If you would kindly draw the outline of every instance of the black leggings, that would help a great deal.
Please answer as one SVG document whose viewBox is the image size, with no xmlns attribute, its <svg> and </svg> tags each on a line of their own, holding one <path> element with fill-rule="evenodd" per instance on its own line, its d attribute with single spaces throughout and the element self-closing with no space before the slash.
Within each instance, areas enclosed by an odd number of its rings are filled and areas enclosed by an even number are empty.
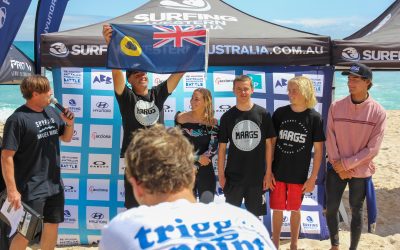
<svg viewBox="0 0 400 250">
<path fill-rule="evenodd" d="M 207 165 L 209 166 L 200 166 L 196 175 L 195 186 L 193 191 L 194 191 L 195 196 L 199 197 L 199 201 L 203 203 L 209 203 L 213 201 L 216 188 L 216 179 L 214 171 L 212 164 Z"/>
<path fill-rule="evenodd" d="M 339 218 L 338 211 L 343 193 L 348 183 L 349 185 L 349 201 L 352 215 L 351 220 L 351 241 L 350 250 L 356 250 L 361 235 L 363 218 L 363 204 L 366 194 L 366 178 L 354 178 L 343 180 L 341 180 L 338 174 L 332 169 L 328 169 L 326 179 L 326 194 L 327 210 L 326 214 L 327 222 L 330 234 L 331 246 L 339 246 L 339 236 L 338 232 Z"/>
</svg>

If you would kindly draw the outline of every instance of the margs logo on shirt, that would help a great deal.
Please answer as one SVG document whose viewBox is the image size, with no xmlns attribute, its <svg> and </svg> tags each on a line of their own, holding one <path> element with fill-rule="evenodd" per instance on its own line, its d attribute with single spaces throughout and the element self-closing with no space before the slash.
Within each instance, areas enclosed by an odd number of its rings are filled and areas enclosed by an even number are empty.
<svg viewBox="0 0 400 250">
<path fill-rule="evenodd" d="M 299 152 L 305 149 L 305 145 L 307 137 L 308 131 L 304 124 L 302 122 L 295 120 L 287 120 L 282 122 L 279 132 L 279 139 L 277 143 L 277 148 L 285 154 L 294 154 Z"/>
<path fill-rule="evenodd" d="M 259 144 L 261 140 L 261 131 L 258 125 L 254 122 L 250 120 L 245 120 L 241 121 L 235 125 L 232 131 L 232 139 L 234 144 L 239 150 L 246 151 L 250 151 L 257 147 Z"/>
<path fill-rule="evenodd" d="M 54 135 L 58 135 L 58 131 L 54 118 L 48 118 L 50 119 L 45 119 L 38 121 L 35 122 L 36 127 L 38 128 L 38 132 L 37 137 L 39 140 Z"/>
<path fill-rule="evenodd" d="M 159 110 L 157 106 L 155 104 L 153 100 L 153 102 L 149 102 L 141 100 L 140 100 L 136 103 L 135 108 L 135 117 L 140 124 L 144 126 L 149 126 L 154 124 L 158 121 L 159 117 Z"/>
</svg>

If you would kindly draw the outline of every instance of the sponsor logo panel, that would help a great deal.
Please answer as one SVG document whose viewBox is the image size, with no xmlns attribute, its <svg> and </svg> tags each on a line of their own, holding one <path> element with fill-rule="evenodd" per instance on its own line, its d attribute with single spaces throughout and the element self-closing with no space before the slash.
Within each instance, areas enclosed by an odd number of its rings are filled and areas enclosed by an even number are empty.
<svg viewBox="0 0 400 250">
<path fill-rule="evenodd" d="M 324 79 L 324 75 L 310 74 L 303 74 L 303 76 L 308 78 L 312 80 L 313 82 L 314 87 L 316 96 L 318 97 L 322 97 L 323 95 Z"/>
<path fill-rule="evenodd" d="M 214 71 L 213 74 L 214 91 L 216 92 L 227 91 L 232 92 L 233 90 L 233 82 L 235 78 L 235 71 L 233 70 L 230 70 L 226 71 Z"/>
<path fill-rule="evenodd" d="M 100 70 L 92 69 L 91 72 L 91 89 L 98 90 L 113 90 L 113 81 L 112 74 L 111 70 Z"/>
<path fill-rule="evenodd" d="M 320 228 L 319 212 L 313 211 L 301 211 L 301 224 L 304 233 L 309 234 L 319 234 L 321 229 Z"/>
<path fill-rule="evenodd" d="M 176 110 L 176 98 L 174 97 L 170 97 L 165 101 L 163 109 L 164 115 L 164 120 L 174 120 L 175 115 L 177 111 Z"/>
<path fill-rule="evenodd" d="M 100 235 L 89 235 L 87 236 L 88 244 L 91 245 L 95 245 L 99 244 L 101 237 Z"/>
<path fill-rule="evenodd" d="M 78 235 L 68 234 L 59 234 L 57 240 L 57 245 L 62 246 L 75 246 L 80 245 L 80 236 Z"/>
<path fill-rule="evenodd" d="M 63 67 L 62 69 L 61 67 L 61 72 L 62 88 L 66 88 L 83 89 L 83 68 L 71 68 Z"/>
<path fill-rule="evenodd" d="M 70 111 L 74 113 L 75 117 L 80 118 L 84 117 L 83 116 L 83 95 L 82 95 L 62 94 L 62 103 L 64 107 L 67 107 Z"/>
<path fill-rule="evenodd" d="M 125 200 L 125 195 L 124 180 L 118 180 L 117 197 L 117 201 L 119 201 L 124 202 Z"/>
<path fill-rule="evenodd" d="M 79 198 L 79 179 L 75 178 L 63 178 L 64 188 L 65 199 L 78 200 Z"/>
<path fill-rule="evenodd" d="M 65 142 L 61 141 L 61 145 L 67 146 L 71 146 L 80 147 L 82 143 L 82 124 L 75 123 L 74 126 L 74 130 L 72 138 L 70 142 Z"/>
<path fill-rule="evenodd" d="M 109 215 L 109 208 L 107 207 L 103 207 L 87 206 L 86 209 L 86 228 L 89 229 L 96 229 L 101 230 L 109 221 L 110 220 Z"/>
<path fill-rule="evenodd" d="M 224 113 L 234 106 L 235 106 L 236 102 L 236 98 L 234 97 L 227 97 L 223 98 L 216 98 L 214 99 L 215 103 L 214 102 L 215 114 L 215 118 L 219 120 Z"/>
<path fill-rule="evenodd" d="M 112 148 L 112 136 L 113 126 L 111 125 L 95 125 L 91 124 L 90 127 L 89 147 L 108 148 Z"/>
<path fill-rule="evenodd" d="M 252 80 L 254 88 L 254 92 L 259 93 L 266 93 L 266 85 L 265 76 L 265 72 L 255 71 L 245 71 L 247 70 L 243 71 L 243 74 L 249 76 Z"/>
<path fill-rule="evenodd" d="M 125 159 L 123 158 L 119 158 L 119 172 L 118 170 L 119 175 L 124 175 L 126 167 L 125 163 Z"/>
<path fill-rule="evenodd" d="M 295 77 L 295 74 L 293 73 L 274 73 L 272 74 L 273 78 L 273 93 L 276 94 L 280 94 L 287 95 L 287 86 L 288 82 L 291 78 Z"/>
<path fill-rule="evenodd" d="M 112 155 L 110 154 L 89 154 L 88 159 L 89 157 L 88 164 L 88 174 L 111 174 L 112 164 L 111 165 L 112 159 Z"/>
<path fill-rule="evenodd" d="M 255 98 L 251 98 L 252 102 L 266 109 L 267 108 L 266 99 Z"/>
<path fill-rule="evenodd" d="M 315 185 L 315 187 L 313 191 L 308 193 L 305 193 L 304 198 L 302 202 L 302 205 L 314 206 L 318 206 L 318 185 Z"/>
<path fill-rule="evenodd" d="M 183 78 L 183 84 L 184 92 L 194 92 L 192 91 L 198 88 L 206 88 L 206 76 L 204 72 L 189 72 L 191 73 L 186 73 Z"/>
<path fill-rule="evenodd" d="M 87 179 L 87 200 L 96 200 L 109 201 L 110 199 L 110 180 L 100 179 Z"/>
<path fill-rule="evenodd" d="M 152 86 L 157 86 L 163 82 L 167 80 L 170 75 L 171 74 L 162 74 L 152 73 Z"/>
<path fill-rule="evenodd" d="M 79 227 L 78 206 L 69 205 L 65 205 L 64 208 L 64 222 L 60 224 L 60 228 L 78 229 Z"/>
<path fill-rule="evenodd" d="M 81 159 L 81 154 L 79 153 L 67 152 L 61 151 L 60 156 L 60 166 L 62 173 L 73 173 L 78 174 L 80 173 Z"/>
<path fill-rule="evenodd" d="M 91 118 L 96 118 L 113 119 L 114 101 L 114 97 L 112 96 L 91 96 Z"/>
</svg>

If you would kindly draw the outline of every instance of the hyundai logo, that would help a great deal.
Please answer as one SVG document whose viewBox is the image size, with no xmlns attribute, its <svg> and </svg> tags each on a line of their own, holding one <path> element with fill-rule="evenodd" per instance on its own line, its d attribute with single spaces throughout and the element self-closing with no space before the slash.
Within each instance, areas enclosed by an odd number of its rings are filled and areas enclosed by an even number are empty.
<svg viewBox="0 0 400 250">
<path fill-rule="evenodd" d="M 74 129 L 73 136 L 76 136 L 77 135 L 77 131 L 75 130 Z"/>
<path fill-rule="evenodd" d="M 98 212 L 95 212 L 91 214 L 91 218 L 95 219 L 100 220 L 104 218 L 104 215 L 103 214 Z"/>
<path fill-rule="evenodd" d="M 59 42 L 55 43 L 54 43 L 50 46 L 49 53 L 54 56 L 59 57 L 67 57 L 69 53 L 69 51 L 67 47 L 63 43 Z"/>
<path fill-rule="evenodd" d="M 312 223 L 313 223 L 313 220 L 311 216 L 307 216 L 306 218 L 307 222 Z"/>
<path fill-rule="evenodd" d="M 220 105 L 219 108 L 220 109 L 230 109 L 231 107 L 231 105 L 223 104 L 224 105 Z"/>
<path fill-rule="evenodd" d="M 71 217 L 71 214 L 69 210 L 64 210 L 64 217 L 68 218 Z"/>
<path fill-rule="evenodd" d="M 103 108 L 104 109 L 109 107 L 109 104 L 106 102 L 97 102 L 96 107 L 101 108 Z"/>
<path fill-rule="evenodd" d="M 1 7 L 0 10 L 0 29 L 4 26 L 6 19 L 7 12 L 5 7 Z"/>
<path fill-rule="evenodd" d="M 77 104 L 75 100 L 74 99 L 70 99 L 68 102 L 70 106 L 76 106 Z"/>
<path fill-rule="evenodd" d="M 286 216 L 283 217 L 283 222 L 288 222 L 288 217 Z"/>
<path fill-rule="evenodd" d="M 95 161 L 94 160 L 93 165 L 104 165 L 107 163 L 103 161 Z"/>
<path fill-rule="evenodd" d="M 72 190 L 75 188 L 73 186 L 65 185 L 64 188 L 64 190 L 69 191 L 67 190 Z"/>
</svg>

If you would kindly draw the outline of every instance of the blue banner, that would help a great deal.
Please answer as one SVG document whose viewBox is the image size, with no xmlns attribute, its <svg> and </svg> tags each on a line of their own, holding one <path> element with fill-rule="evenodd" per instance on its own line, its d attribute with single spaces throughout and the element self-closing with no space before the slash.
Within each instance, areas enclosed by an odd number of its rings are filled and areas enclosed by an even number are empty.
<svg viewBox="0 0 400 250">
<path fill-rule="evenodd" d="M 115 216 L 126 209 L 123 208 L 125 194 L 124 183 L 125 161 L 119 157 L 123 134 L 120 111 L 115 97 L 111 70 L 103 68 L 75 68 L 53 68 L 54 93 L 58 100 L 75 114 L 74 135 L 71 142 L 61 144 L 60 164 L 64 185 L 65 199 L 64 222 L 59 225 L 58 245 L 94 244 L 99 241 L 102 228 Z M 208 88 L 212 92 L 215 116 L 219 120 L 224 113 L 236 104 L 236 99 L 232 89 L 235 76 L 245 74 L 253 78 L 254 90 L 251 101 L 265 108 L 271 113 L 279 107 L 290 104 L 287 93 L 287 81 L 296 76 L 305 76 L 313 80 L 318 102 L 315 108 L 324 118 L 325 124 L 332 96 L 333 67 L 320 66 L 212 66 L 205 72 L 194 72 L 186 73 L 173 93 L 167 98 L 163 108 L 165 125 L 174 127 L 174 118 L 177 111 L 191 111 L 190 101 L 193 91 L 198 87 Z M 301 211 L 301 226 L 300 237 L 323 240 L 328 238 L 329 234 L 323 211 L 325 192 L 324 187 L 325 157 L 320 168 L 320 173 L 315 189 L 304 196 Z M 148 73 L 149 87 L 156 86 L 168 78 L 168 74 Z M 282 236 L 290 237 L 290 212 L 284 214 Z M 215 202 L 223 202 L 222 188 L 217 184 Z M 268 206 L 269 213 L 262 218 L 267 228 L 271 230 L 271 213 Z M 212 160 L 214 170 L 217 177 L 217 154 Z"/>
<path fill-rule="evenodd" d="M 0 65 L 2 65 L 6 56 L 15 37 L 20 27 L 24 17 L 29 7 L 31 0 L 21 0 L 17 1 L 13 0 L 2 0 L 0 3 Z"/>
<path fill-rule="evenodd" d="M 35 44 L 35 57 L 36 73 L 40 73 L 41 66 L 40 57 L 40 35 L 53 32 L 58 32 L 61 22 L 63 16 L 68 2 L 68 0 L 39 0 L 37 8 L 36 16 L 35 29 L 35 36 L 34 40 Z"/>
<path fill-rule="evenodd" d="M 112 37 L 108 47 L 107 60 L 107 68 L 114 68 L 136 70 L 159 73 L 190 72 L 201 71 L 205 71 L 207 67 L 208 44 L 207 35 L 207 31 L 201 26 L 175 26 L 145 25 L 116 25 L 112 25 L 113 31 Z"/>
</svg>

